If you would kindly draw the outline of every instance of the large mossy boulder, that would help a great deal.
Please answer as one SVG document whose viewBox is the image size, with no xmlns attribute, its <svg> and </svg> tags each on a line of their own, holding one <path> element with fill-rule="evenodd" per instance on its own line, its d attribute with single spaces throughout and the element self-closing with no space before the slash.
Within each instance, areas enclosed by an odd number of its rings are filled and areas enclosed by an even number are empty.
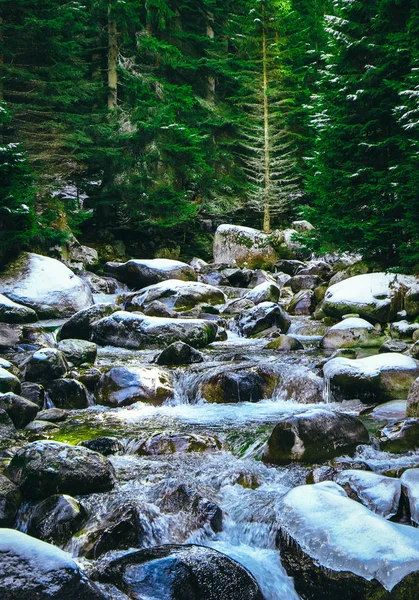
<svg viewBox="0 0 419 600">
<path fill-rule="evenodd" d="M 269 281 L 265 281 L 254 287 L 253 289 L 246 293 L 245 298 L 251 301 L 256 305 L 265 302 L 272 302 L 277 303 L 280 297 L 281 291 L 279 287 L 276 283 Z"/>
<path fill-rule="evenodd" d="M 386 425 L 378 434 L 379 444 L 381 449 L 390 452 L 395 453 L 411 451 L 415 450 L 419 448 L 419 418 L 408 418 L 400 421 L 393 421 Z"/>
<path fill-rule="evenodd" d="M 98 564 L 94 577 L 101 582 L 112 584 L 126 593 L 130 598 L 138 600 L 148 597 L 159 600 L 263 600 L 263 596 L 255 579 L 243 566 L 227 556 L 210 548 L 194 545 L 177 545 L 171 544 L 128 553 L 112 560 Z"/>
<path fill-rule="evenodd" d="M 35 499 L 43 499 L 51 495 L 59 493 L 74 495 L 106 491 L 113 488 L 115 481 L 115 472 L 107 458 L 102 455 L 80 446 L 75 447 L 58 442 L 48 441 L 37 441 L 28 444 L 16 452 L 7 468 L 6 474 L 10 480 L 18 486 L 26 498 Z"/>
<path fill-rule="evenodd" d="M 92 324 L 92 340 L 101 345 L 109 345 L 134 349 L 140 349 L 164 347 L 176 341 L 181 341 L 197 348 L 204 347 L 215 340 L 218 328 L 215 322 L 199 319 L 176 319 L 147 316 L 139 313 L 134 313 L 119 311 Z"/>
<path fill-rule="evenodd" d="M 22 253 L 16 261 L 8 265 L 4 272 L 0 274 L 0 292 L 15 302 L 33 309 L 39 317 L 46 318 L 63 317 L 70 316 L 76 312 L 93 304 L 93 296 L 87 284 L 62 263 L 57 260 L 44 256 L 32 253 Z"/>
<path fill-rule="evenodd" d="M 220 290 L 214 286 L 193 281 L 171 280 L 167 280 L 143 289 L 139 293 L 131 295 L 127 300 L 125 304 L 125 310 L 131 311 L 144 310 L 153 302 L 159 301 L 168 308 L 175 311 L 183 311 L 188 310 L 200 305 L 211 305 L 224 304 L 226 301 L 226 295 Z"/>
<path fill-rule="evenodd" d="M 54 406 L 60 409 L 84 409 L 88 407 L 90 403 L 90 398 L 88 390 L 81 382 L 74 379 L 60 378 L 50 382 L 47 387 L 47 393 Z"/>
<path fill-rule="evenodd" d="M 0 294 L 0 322 L 9 324 L 18 323 L 31 323 L 37 321 L 38 317 L 35 311 L 30 308 L 14 302 L 2 294 Z"/>
<path fill-rule="evenodd" d="M 69 554 L 56 547 L 17 531 L 10 529 L 2 529 L 0 536 L 0 597 L 5 600 L 104 600 L 105 596 L 99 591 L 95 584 L 89 581 L 78 565 Z"/>
<path fill-rule="evenodd" d="M 161 405 L 167 400 L 173 398 L 174 391 L 172 382 L 170 376 L 163 369 L 156 367 L 114 367 L 102 375 L 95 390 L 95 396 L 98 404 L 113 407 L 127 406 L 139 402 L 143 402 L 157 406 Z"/>
<path fill-rule="evenodd" d="M 245 266 L 250 268 L 265 267 L 273 266 L 277 262 L 279 257 L 272 245 L 270 236 L 256 229 L 236 225 L 224 224 L 218 227 L 215 233 L 213 251 L 215 263 L 229 264 L 241 267 Z"/>
<path fill-rule="evenodd" d="M 326 292 L 322 308 L 325 314 L 334 318 L 341 318 L 346 314 L 357 314 L 368 321 L 386 323 L 393 320 L 403 307 L 404 297 L 410 287 L 414 286 L 417 280 L 414 276 L 399 275 L 388 273 L 371 273 L 349 278 L 330 286 Z"/>
<path fill-rule="evenodd" d="M 358 399 L 364 402 L 382 403 L 388 400 L 406 398 L 413 382 L 419 375 L 419 362 L 410 357 L 396 353 L 386 353 L 355 360 L 338 357 L 332 359 L 325 364 L 323 368 L 325 379 L 329 382 L 331 397 L 337 401 L 352 399 Z"/>
<path fill-rule="evenodd" d="M 340 455 L 353 452 L 358 444 L 365 444 L 369 442 L 369 434 L 362 422 L 353 416 L 318 408 L 309 410 L 295 415 L 286 417 L 276 424 L 266 444 L 262 457 L 264 462 L 276 464 L 288 464 L 295 461 L 308 463 L 321 462 Z"/>
<path fill-rule="evenodd" d="M 101 319 L 110 315 L 118 310 L 118 307 L 114 304 L 100 303 L 79 311 L 68 320 L 62 327 L 60 331 L 60 340 L 71 340 L 75 339 L 80 340 L 90 340 L 90 331 L 91 325 Z"/>
<path fill-rule="evenodd" d="M 58 343 L 58 349 L 64 356 L 69 363 L 75 366 L 79 366 L 85 363 L 94 363 L 97 355 L 97 346 L 92 342 L 79 339 L 64 339 Z"/>
<path fill-rule="evenodd" d="M 278 328 L 281 333 L 286 333 L 291 325 L 291 321 L 287 313 L 280 305 L 270 302 L 262 302 L 256 306 L 237 315 L 236 320 L 237 328 L 240 334 L 246 337 L 251 337 L 271 328 Z"/>
<path fill-rule="evenodd" d="M 411 527 L 390 522 L 375 514 L 362 505 L 348 498 L 344 490 L 331 481 L 317 484 L 300 486 L 293 489 L 280 499 L 276 508 L 280 529 L 277 540 L 283 565 L 289 576 L 293 577 L 296 590 L 301 598 L 309 600 L 333 600 L 338 597 L 347 600 L 414 600 L 417 596 L 417 589 L 419 582 L 419 530 Z"/>
<path fill-rule="evenodd" d="M 328 350 L 332 350 L 341 348 L 360 347 L 380 347 L 386 339 L 371 323 L 363 319 L 354 317 L 345 319 L 330 328 L 321 341 L 321 347 Z"/>
<path fill-rule="evenodd" d="M 33 353 L 26 361 L 23 365 L 24 379 L 27 381 L 38 383 L 43 383 L 60 378 L 66 374 L 68 367 L 67 363 L 62 353 L 57 348 L 43 348 Z"/>
<path fill-rule="evenodd" d="M 105 273 L 134 288 L 141 289 L 154 284 L 171 279 L 187 281 L 196 281 L 196 274 L 194 270 L 190 265 L 176 260 L 166 259 L 150 259 L 146 260 L 138 259 L 132 259 L 124 263 L 106 263 L 105 268 Z"/>
</svg>

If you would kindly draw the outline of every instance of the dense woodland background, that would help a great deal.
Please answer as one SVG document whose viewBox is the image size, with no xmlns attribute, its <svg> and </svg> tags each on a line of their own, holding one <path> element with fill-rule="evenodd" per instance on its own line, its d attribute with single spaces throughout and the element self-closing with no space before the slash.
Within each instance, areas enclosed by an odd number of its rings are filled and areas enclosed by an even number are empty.
<svg viewBox="0 0 419 600">
<path fill-rule="evenodd" d="M 317 228 L 304 242 L 313 250 L 357 250 L 381 264 L 419 270 L 419 6 L 412 0 L 171 0 L 0 0 L 0 256 L 3 261 L 24 246 L 42 251 L 63 241 L 72 232 L 99 248 L 107 260 L 124 254 L 181 257 L 197 254 L 208 259 L 212 227 L 221 222 L 233 222 L 267 230 L 282 226 L 293 217 L 307 217 Z"/>
</svg>

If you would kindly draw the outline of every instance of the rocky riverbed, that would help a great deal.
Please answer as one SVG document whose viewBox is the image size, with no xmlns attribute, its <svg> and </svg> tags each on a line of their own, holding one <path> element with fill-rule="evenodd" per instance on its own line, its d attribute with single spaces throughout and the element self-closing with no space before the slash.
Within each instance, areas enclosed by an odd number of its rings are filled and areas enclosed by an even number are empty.
<svg viewBox="0 0 419 600">
<path fill-rule="evenodd" d="M 289 258 L 283 259 L 264 233 L 224 224 L 215 235 L 214 264 L 194 258 L 190 264 L 164 259 L 131 260 L 126 263 L 107 263 L 103 277 L 83 270 L 76 274 L 56 259 L 25 253 L 0 276 L 0 597 L 9 600 L 18 598 L 182 600 L 387 599 L 414 600 L 419 576 L 419 328 L 419 280 L 411 276 L 370 272 L 357 256 L 304 257 L 285 231 L 281 239 Z"/>
</svg>

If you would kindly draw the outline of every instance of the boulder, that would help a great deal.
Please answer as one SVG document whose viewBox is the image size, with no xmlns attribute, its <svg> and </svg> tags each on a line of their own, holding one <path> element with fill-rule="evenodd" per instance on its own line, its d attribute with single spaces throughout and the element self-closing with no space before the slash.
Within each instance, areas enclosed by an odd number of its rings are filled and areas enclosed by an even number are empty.
<svg viewBox="0 0 419 600">
<path fill-rule="evenodd" d="M 356 445 L 369 443 L 369 434 L 362 422 L 354 417 L 324 409 L 312 409 L 301 413 L 284 418 L 274 428 L 266 444 L 262 458 L 264 462 L 276 464 L 287 464 L 295 461 L 312 463 L 326 460 L 342 454 L 354 452 Z"/>
<path fill-rule="evenodd" d="M 310 274 L 302 275 L 299 273 L 293 277 L 289 282 L 290 287 L 295 294 L 303 290 L 313 290 L 321 283 L 321 279 L 316 275 L 308 275 Z"/>
<path fill-rule="evenodd" d="M 296 220 L 292 222 L 292 228 L 299 233 L 303 233 L 311 231 L 315 229 L 314 227 L 309 221 L 305 220 Z"/>
<path fill-rule="evenodd" d="M 30 382 L 23 382 L 21 388 L 21 396 L 35 403 L 41 409 L 44 405 L 45 391 L 43 386 L 39 384 Z"/>
<path fill-rule="evenodd" d="M 407 499 L 409 508 L 410 520 L 416 527 L 419 526 L 419 468 L 411 468 L 413 469 L 408 469 L 401 475 L 401 483 L 403 492 Z"/>
<path fill-rule="evenodd" d="M 189 263 L 191 267 L 195 269 L 195 271 L 199 272 L 202 268 L 207 266 L 208 264 L 207 262 L 197 257 L 193 257 L 190 261 Z"/>
<path fill-rule="evenodd" d="M 361 359 L 333 358 L 324 365 L 323 370 L 326 381 L 330 384 L 331 396 L 337 401 L 356 398 L 364 402 L 380 403 L 393 399 L 406 398 L 413 382 L 419 375 L 419 369 L 418 362 L 407 356 L 395 353 L 385 353 Z"/>
<path fill-rule="evenodd" d="M 178 453 L 182 454 L 194 452 L 214 452 L 220 450 L 222 447 L 220 440 L 215 436 L 204 434 L 172 433 L 168 432 L 166 433 L 155 433 L 140 442 L 137 448 L 136 453 L 142 456 L 154 456 Z"/>
<path fill-rule="evenodd" d="M 115 475 L 113 467 L 104 456 L 86 448 L 72 446 L 58 442 L 48 441 L 35 441 L 18 450 L 7 467 L 6 474 L 10 480 L 20 488 L 24 496 L 31 499 L 43 499 L 53 494 L 60 493 L 73 495 L 80 494 L 87 494 L 110 490 L 115 484 Z"/>
<path fill-rule="evenodd" d="M 94 305 L 86 309 L 80 311 L 71 317 L 62 327 L 60 331 L 60 339 L 65 340 L 69 339 L 88 340 L 90 339 L 90 328 L 92 324 L 101 319 L 110 315 L 118 310 L 118 307 L 114 304 L 107 304 L 103 303 Z"/>
<path fill-rule="evenodd" d="M 306 263 L 307 264 L 298 270 L 298 275 L 306 275 L 317 276 L 323 280 L 329 280 L 333 272 L 333 269 L 331 265 L 323 261 L 317 261 L 313 260 Z"/>
<path fill-rule="evenodd" d="M 30 307 L 42 318 L 49 318 L 70 316 L 76 312 L 93 304 L 93 299 L 90 289 L 86 284 L 61 262 L 51 258 L 32 253 L 22 253 L 16 261 L 8 265 L 5 271 L 0 276 L 0 292 L 15 302 Z"/>
<path fill-rule="evenodd" d="M 11 526 L 14 522 L 18 510 L 21 503 L 21 495 L 18 487 L 13 484 L 8 478 L 1 474 L 0 475 L 0 528 Z"/>
<path fill-rule="evenodd" d="M 276 338 L 267 344 L 264 348 L 267 349 L 271 349 L 288 352 L 289 351 L 294 351 L 304 349 L 303 345 L 300 341 L 293 337 L 286 335 L 281 335 L 277 338 Z"/>
<path fill-rule="evenodd" d="M 39 410 L 38 405 L 31 401 L 23 397 L 17 395 L 11 392 L 0 395 L 0 408 L 6 411 L 16 428 L 23 428 L 35 418 Z"/>
<path fill-rule="evenodd" d="M 249 364 L 236 366 L 228 365 L 224 365 L 206 372 L 198 386 L 199 392 L 199 396 L 208 402 L 217 404 L 247 402 L 258 402 L 263 399 L 268 398 L 272 398 L 279 377 L 273 370 L 262 365 Z"/>
<path fill-rule="evenodd" d="M 151 317 L 136 313 L 119 311 L 92 324 L 92 340 L 101 345 L 110 345 L 135 349 L 140 349 L 158 347 L 164 347 L 176 341 L 181 341 L 197 348 L 204 347 L 215 340 L 218 328 L 216 323 L 207 320 L 193 319 L 175 319 Z"/>
<path fill-rule="evenodd" d="M 343 489 L 330 482 L 295 487 L 279 500 L 277 508 L 278 521 L 280 530 L 277 541 L 280 549 L 282 562 L 289 576 L 294 578 L 295 588 L 301 597 L 319 600 L 325 598 L 344 598 L 350 600 L 392 599 L 397 600 L 414 599 L 417 594 L 417 587 L 419 580 L 419 530 L 385 520 L 362 505 L 348 498 Z"/>
<path fill-rule="evenodd" d="M 409 318 L 416 318 L 419 314 L 419 282 L 413 284 L 407 292 L 405 298 L 404 306 L 406 313 Z"/>
<path fill-rule="evenodd" d="M 278 261 L 275 265 L 275 268 L 284 273 L 292 277 L 297 274 L 298 271 L 305 267 L 305 263 L 298 260 L 283 259 Z"/>
<path fill-rule="evenodd" d="M 274 283 L 267 281 L 260 284 L 255 287 L 246 294 L 245 298 L 251 301 L 256 305 L 265 302 L 271 302 L 275 303 L 278 302 L 280 295 L 280 288 Z"/>
<path fill-rule="evenodd" d="M 263 283 L 267 283 L 276 284 L 276 281 L 273 275 L 269 273 L 263 269 L 255 269 L 257 270 L 251 271 L 252 275 L 249 283 L 249 287 L 253 289 Z"/>
<path fill-rule="evenodd" d="M 313 313 L 316 306 L 316 302 L 314 292 L 311 290 L 302 290 L 294 295 L 291 300 L 288 306 L 288 312 L 293 315 L 309 315 Z"/>
<path fill-rule="evenodd" d="M 409 391 L 407 399 L 406 416 L 409 417 L 419 417 L 419 377 L 413 382 Z"/>
<path fill-rule="evenodd" d="M 98 565 L 95 576 L 100 582 L 111 583 L 125 592 L 133 599 L 150 598 L 158 600 L 263 600 L 263 596 L 255 579 L 244 567 L 224 554 L 212 549 L 195 545 L 177 545 L 171 544 L 132 552 Z"/>
<path fill-rule="evenodd" d="M 404 342 L 400 340 L 388 340 L 382 344 L 379 349 L 379 353 L 402 353 L 409 349 L 409 345 Z M 414 358 L 418 358 L 415 355 Z"/>
<path fill-rule="evenodd" d="M 238 315 L 245 311 L 246 311 L 254 307 L 255 305 L 252 301 L 246 298 L 235 298 L 228 301 L 221 309 L 221 315 Z"/>
<path fill-rule="evenodd" d="M 42 600 L 46 599 L 63 600 L 105 600 L 104 596 L 93 583 L 89 581 L 78 565 L 69 554 L 52 545 L 36 539 L 18 531 L 7 529 L 3 529 L 0 536 L 0 597 L 4 600 Z"/>
<path fill-rule="evenodd" d="M 31 323 L 37 321 L 38 317 L 35 311 L 30 308 L 14 302 L 2 294 L 0 294 L 0 322 L 12 324 L 15 323 Z"/>
<path fill-rule="evenodd" d="M 30 516 L 27 526 L 27 533 L 32 536 L 55 545 L 63 545 L 78 531 L 87 519 L 87 514 L 85 509 L 79 501 L 70 496 L 57 494 L 49 497 L 36 505 Z"/>
<path fill-rule="evenodd" d="M 3 441 L 7 439 L 13 439 L 16 434 L 16 429 L 11 419 L 5 410 L 0 408 L 0 441 Z"/>
<path fill-rule="evenodd" d="M 23 365 L 24 379 L 27 381 L 41 383 L 47 382 L 61 377 L 66 374 L 68 367 L 63 355 L 58 349 L 52 348 L 44 348 L 33 353 Z"/>
<path fill-rule="evenodd" d="M 380 448 L 383 450 L 394 453 L 405 452 L 419 448 L 419 419 L 415 418 L 407 418 L 407 419 L 390 423 L 383 428 L 378 434 Z"/>
<path fill-rule="evenodd" d="M 236 317 L 236 322 L 239 333 L 246 337 L 252 337 L 263 331 L 273 327 L 279 328 L 281 333 L 286 333 L 291 325 L 291 321 L 288 315 L 282 307 L 277 304 L 270 302 L 262 302 L 262 303 L 244 312 Z"/>
<path fill-rule="evenodd" d="M 87 271 L 79 271 L 78 276 L 85 281 L 91 290 L 93 294 L 114 294 L 121 290 L 121 289 L 126 287 L 122 285 L 114 278 L 110 277 L 101 277 L 94 273 Z"/>
<path fill-rule="evenodd" d="M 416 277 L 387 273 L 371 273 L 348 278 L 329 287 L 325 295 L 323 306 L 323 310 L 326 315 L 336 318 L 341 318 L 344 314 L 356 313 L 361 317 L 370 321 L 384 323 L 392 321 L 403 306 L 403 300 L 407 289 L 416 283 Z"/>
<path fill-rule="evenodd" d="M 174 342 L 165 349 L 155 358 L 155 362 L 159 365 L 175 366 L 186 365 L 203 362 L 204 358 L 203 354 L 187 344 L 180 342 Z"/>
<path fill-rule="evenodd" d="M 281 380 L 275 395 L 282 400 L 292 401 L 301 404 L 315 404 L 324 402 L 324 380 L 308 369 L 303 368 L 297 369 L 293 368 L 284 372 L 281 376 Z"/>
<path fill-rule="evenodd" d="M 97 355 L 97 348 L 96 344 L 85 340 L 75 339 L 64 339 L 58 343 L 58 350 L 61 351 L 67 361 L 73 365 L 78 366 L 84 363 L 94 363 Z"/>
<path fill-rule="evenodd" d="M 15 324 L 2 324 L 0 328 L 0 351 L 9 350 L 12 348 L 16 348 L 21 340 L 22 330 L 22 326 Z"/>
<path fill-rule="evenodd" d="M 390 519 L 396 516 L 400 511 L 401 489 L 401 484 L 400 480 L 363 470 L 350 469 L 342 471 L 333 478 L 335 482 L 344 488 L 349 497 L 361 503 L 375 513 L 386 519 Z"/>
<path fill-rule="evenodd" d="M 365 320 L 360 318 L 347 318 L 331 327 L 321 340 L 321 347 L 328 350 L 334 350 L 339 348 L 362 347 L 368 348 L 371 347 L 380 347 L 384 340 L 384 336 L 372 324 Z"/>
<path fill-rule="evenodd" d="M 390 329 L 390 334 L 392 338 L 398 339 L 402 339 L 411 340 L 415 331 L 419 330 L 419 323 L 410 323 L 405 320 L 401 320 L 391 324 Z"/>
<path fill-rule="evenodd" d="M 139 293 L 131 295 L 125 303 L 125 310 L 132 311 L 141 311 L 147 307 L 150 303 L 158 301 L 171 310 L 180 311 L 188 310 L 203 304 L 210 305 L 225 304 L 226 298 L 223 292 L 217 288 L 213 286 L 193 281 L 167 280 L 147 287 L 143 289 Z"/>
<path fill-rule="evenodd" d="M 218 227 L 215 233 L 213 250 L 215 263 L 223 263 L 236 264 L 240 267 L 246 266 L 250 268 L 272 266 L 277 262 L 278 257 L 272 245 L 270 236 L 256 229 L 235 225 L 223 224 Z"/>
<path fill-rule="evenodd" d="M 107 456 L 123 452 L 124 448 L 121 442 L 117 438 L 111 437 L 100 437 L 94 439 L 82 441 L 78 445 L 82 446 L 99 453 Z"/>
<path fill-rule="evenodd" d="M 102 375 L 96 388 L 95 395 L 98 404 L 113 407 L 127 406 L 139 402 L 143 402 L 157 406 L 159 406 L 169 399 L 173 398 L 174 391 L 170 376 L 162 369 L 155 367 L 114 367 Z"/>
<path fill-rule="evenodd" d="M 15 375 L 4 368 L 0 367 L 0 394 L 11 392 L 17 394 L 21 393 L 21 384 L 19 380 Z"/>
<path fill-rule="evenodd" d="M 59 427 L 55 424 L 51 422 L 44 420 L 34 420 L 25 427 L 25 431 L 29 432 L 29 440 L 39 439 L 43 439 L 47 436 L 52 433 L 52 434 L 59 431 Z"/>
<path fill-rule="evenodd" d="M 69 411 L 57 408 L 51 408 L 40 411 L 37 415 L 37 421 L 47 421 L 53 423 L 59 423 L 65 421 L 69 415 Z"/>
<path fill-rule="evenodd" d="M 123 263 L 105 263 L 105 274 L 110 275 L 136 289 L 140 289 L 168 280 L 196 281 L 196 274 L 194 270 L 190 265 L 176 260 L 166 259 L 151 259 L 147 260 L 133 259 Z"/>
<path fill-rule="evenodd" d="M 89 393 L 86 387 L 80 382 L 74 379 L 70 379 L 60 378 L 61 379 L 56 379 L 49 383 L 47 387 L 47 393 L 54 406 L 61 409 L 83 409 L 88 407 L 90 403 Z"/>
<path fill-rule="evenodd" d="M 418 358 L 419 360 L 419 343 L 417 340 L 410 348 L 406 344 L 408 350 L 409 350 L 408 354 L 417 360 Z M 398 343 L 402 343 L 404 342 L 400 342 Z"/>
<path fill-rule="evenodd" d="M 222 532 L 222 524 L 223 516 L 222 511 L 218 505 L 203 497 L 193 489 L 184 484 L 182 484 L 166 490 L 160 502 L 159 506 L 162 511 L 170 513 L 179 513 L 180 511 L 189 513 L 190 517 L 190 521 L 188 529 L 192 530 L 208 526 L 216 533 Z"/>
</svg>

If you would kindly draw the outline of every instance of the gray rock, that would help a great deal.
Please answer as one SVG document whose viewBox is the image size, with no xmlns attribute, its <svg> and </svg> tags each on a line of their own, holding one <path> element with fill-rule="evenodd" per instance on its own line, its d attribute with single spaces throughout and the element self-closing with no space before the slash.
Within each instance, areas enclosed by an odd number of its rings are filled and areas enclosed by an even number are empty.
<svg viewBox="0 0 419 600">
<path fill-rule="evenodd" d="M 286 351 L 284 352 L 300 350 L 304 348 L 303 344 L 300 341 L 293 337 L 285 335 L 280 335 L 279 337 L 273 340 L 267 344 L 264 348 L 267 349 L 272 349 L 280 351 Z"/>
<path fill-rule="evenodd" d="M 44 420 L 34 420 L 26 426 L 25 430 L 30 433 L 29 440 L 38 439 L 44 439 L 44 437 L 51 433 L 58 432 L 59 428 L 55 423 Z"/>
<path fill-rule="evenodd" d="M 15 302 L 22 304 L 31 308 L 42 318 L 62 317 L 69 316 L 80 310 L 93 304 L 93 298 L 89 287 L 67 267 L 55 259 L 32 253 L 23 253 L 16 261 L 9 265 L 0 277 L 0 292 Z"/>
<path fill-rule="evenodd" d="M 121 442 L 117 438 L 111 437 L 100 437 L 94 439 L 82 441 L 78 445 L 82 446 L 99 453 L 107 456 L 123 452 L 124 448 Z"/>
<path fill-rule="evenodd" d="M 415 418 L 407 418 L 407 419 L 390 423 L 383 428 L 378 434 L 380 448 L 386 451 L 394 453 L 405 452 L 419 448 L 419 419 Z"/>
<path fill-rule="evenodd" d="M 4 440 L 9 438 L 12 439 L 14 438 L 16 433 L 16 429 L 11 419 L 5 410 L 0 408 L 0 440 Z"/>
<path fill-rule="evenodd" d="M 62 327 L 60 331 L 60 339 L 77 339 L 90 340 L 90 328 L 93 323 L 117 311 L 118 307 L 114 304 L 97 304 L 86 309 L 79 311 L 68 320 Z"/>
<path fill-rule="evenodd" d="M 299 292 L 302 290 L 313 290 L 321 283 L 321 279 L 316 275 L 303 275 L 297 274 L 290 280 L 289 284 L 294 294 Z"/>
<path fill-rule="evenodd" d="M 221 315 L 234 315 L 239 314 L 255 306 L 254 302 L 246 298 L 238 298 L 236 299 L 232 299 L 227 302 L 221 310 Z"/>
<path fill-rule="evenodd" d="M 12 525 L 16 516 L 18 510 L 21 503 L 21 495 L 19 489 L 8 478 L 1 474 L 0 475 L 0 527 L 7 527 Z"/>
<path fill-rule="evenodd" d="M 28 382 L 23 382 L 21 388 L 21 396 L 35 403 L 41 409 L 44 405 L 44 400 L 45 394 L 44 387 L 40 384 Z"/>
<path fill-rule="evenodd" d="M 89 393 L 86 387 L 79 381 L 72 379 L 59 378 L 50 382 L 47 387 L 47 392 L 50 399 L 53 403 L 55 407 L 62 409 L 83 409 L 89 407 Z"/>
<path fill-rule="evenodd" d="M 287 464 L 295 461 L 312 463 L 326 460 L 339 455 L 353 452 L 358 444 L 369 443 L 369 434 L 362 422 L 354 417 L 324 409 L 312 409 L 292 416 L 286 417 L 276 425 L 268 440 L 262 457 L 264 462 L 276 464 Z"/>
<path fill-rule="evenodd" d="M 410 323 L 405 320 L 401 320 L 391 324 L 390 329 L 390 334 L 392 338 L 400 339 L 404 339 L 411 340 L 415 331 L 419 330 L 419 323 Z"/>
<path fill-rule="evenodd" d="M 59 342 L 58 349 L 62 353 L 68 362 L 76 366 L 78 366 L 84 363 L 94 363 L 97 355 L 97 348 L 96 344 L 85 340 L 75 339 L 65 339 Z"/>
<path fill-rule="evenodd" d="M 173 433 L 168 432 L 164 433 L 155 433 L 140 442 L 135 452 L 142 456 L 155 456 L 178 453 L 182 454 L 194 452 L 216 452 L 222 448 L 222 444 L 219 439 L 215 436 L 204 434 Z"/>
<path fill-rule="evenodd" d="M 406 412 L 406 416 L 411 417 L 419 417 L 419 378 L 417 378 L 412 384 L 408 394 Z"/>
<path fill-rule="evenodd" d="M 27 526 L 27 533 L 32 536 L 55 545 L 63 545 L 80 529 L 82 525 L 87 519 L 87 513 L 81 502 L 72 497 L 67 495 L 53 495 L 37 504 L 30 516 Z"/>
<path fill-rule="evenodd" d="M 18 378 L 12 373 L 5 369 L 0 367 L 0 393 L 5 393 L 12 392 L 18 395 L 21 391 L 21 384 Z"/>
<path fill-rule="evenodd" d="M 374 326 L 364 319 L 356 318 L 347 318 L 337 324 L 332 326 L 323 337 L 320 344 L 322 348 L 329 350 L 334 350 L 340 348 L 362 347 L 360 348 L 379 347 L 383 344 L 384 337 L 381 332 L 377 330 Z"/>
<path fill-rule="evenodd" d="M 389 353 L 387 352 L 396 353 L 402 353 L 406 351 L 409 347 L 405 342 L 398 340 L 388 340 L 382 344 L 379 349 L 379 353 Z M 416 356 L 413 357 L 416 358 Z"/>
<path fill-rule="evenodd" d="M 165 349 L 155 358 L 155 362 L 159 365 L 177 366 L 203 362 L 204 358 L 203 354 L 187 344 L 180 342 L 174 342 Z"/>
<path fill-rule="evenodd" d="M 196 275 L 193 268 L 185 263 L 176 260 L 166 259 L 153 259 L 147 260 L 133 259 L 123 263 L 105 263 L 105 273 L 114 277 L 120 281 L 127 284 L 132 287 L 139 289 L 171 279 L 187 281 L 196 281 Z"/>
<path fill-rule="evenodd" d="M 312 290 L 302 290 L 294 295 L 289 304 L 288 308 L 288 312 L 293 315 L 309 315 L 313 313 L 316 307 L 316 303 L 314 293 Z"/>
<path fill-rule="evenodd" d="M 314 227 L 309 221 L 305 220 L 296 220 L 292 222 L 292 228 L 299 233 L 303 233 L 311 231 L 315 229 Z"/>
<path fill-rule="evenodd" d="M 0 395 L 0 408 L 6 411 L 16 428 L 23 428 L 35 418 L 39 410 L 38 405 L 31 401 L 23 397 L 17 395 L 11 392 Z"/>
<path fill-rule="evenodd" d="M 43 499 L 53 494 L 60 493 L 73 495 L 86 494 L 110 490 L 115 484 L 115 472 L 108 460 L 102 455 L 82 447 L 76 447 L 57 442 L 47 441 L 38 441 L 30 443 L 21 449 L 15 454 L 7 468 L 6 473 L 7 477 L 18 486 L 26 498 L 35 499 Z"/>
<path fill-rule="evenodd" d="M 47 382 L 61 377 L 66 374 L 68 366 L 62 353 L 58 350 L 54 348 L 46 348 L 37 351 L 31 355 L 23 365 L 24 379 L 27 381 L 41 383 Z"/>
<path fill-rule="evenodd" d="M 274 283 L 266 281 L 266 282 L 260 284 L 255 287 L 246 294 L 245 298 L 252 301 L 255 305 L 259 304 L 263 302 L 278 302 L 280 295 L 280 288 Z"/>
<path fill-rule="evenodd" d="M 2 294 L 0 294 L 0 322 L 12 324 L 13 323 L 31 323 L 37 321 L 38 317 L 35 311 L 30 308 L 14 302 Z"/>
<path fill-rule="evenodd" d="M 221 532 L 223 516 L 222 511 L 218 505 L 210 501 L 185 484 L 182 484 L 166 490 L 160 502 L 159 507 L 165 512 L 172 513 L 185 512 L 190 514 L 191 520 L 188 528 L 192 530 L 208 526 L 216 533 Z"/>
<path fill-rule="evenodd" d="M 226 298 L 222 291 L 213 286 L 202 283 L 176 280 L 167 280 L 154 285 L 149 286 L 143 289 L 137 294 L 131 295 L 125 304 L 125 310 L 133 311 L 142 310 L 151 303 L 156 301 L 160 302 L 170 309 L 177 311 L 189 310 L 195 307 L 203 304 L 210 305 L 225 304 Z"/>
<path fill-rule="evenodd" d="M 277 262 L 275 266 L 278 270 L 287 274 L 291 277 L 297 274 L 298 271 L 305 267 L 305 263 L 298 260 L 283 259 Z"/>
<path fill-rule="evenodd" d="M 277 304 L 269 302 L 264 302 L 248 310 L 236 318 L 237 327 L 242 336 L 250 337 L 270 328 L 275 327 L 279 328 L 282 333 L 286 333 L 291 325 L 291 320 L 283 308 Z"/>
<path fill-rule="evenodd" d="M 408 501 L 410 518 L 412 523 L 417 526 L 419 525 L 419 468 L 411 468 L 413 469 L 408 469 L 401 475 L 401 483 L 403 491 Z"/>
<path fill-rule="evenodd" d="M 57 408 L 50 408 L 40 411 L 36 416 L 38 421 L 47 421 L 51 423 L 59 423 L 65 421 L 69 415 L 69 411 Z"/>
<path fill-rule="evenodd" d="M 319 277 L 323 280 L 327 280 L 331 277 L 333 270 L 332 266 L 327 263 L 323 261 L 310 261 L 302 268 L 298 270 L 298 275 L 314 275 Z"/>
<path fill-rule="evenodd" d="M 98 404 L 113 407 L 125 406 L 133 404 L 137 402 L 144 402 L 158 406 L 162 404 L 167 400 L 173 397 L 174 392 L 172 382 L 168 374 L 162 369 L 155 367 L 115 367 L 102 375 L 96 388 L 95 395 Z"/>
<path fill-rule="evenodd" d="M 275 264 L 278 260 L 278 256 L 270 242 L 269 236 L 256 229 L 235 225 L 223 224 L 218 227 L 215 233 L 213 250 L 215 263 L 223 263 L 236 264 L 240 267 L 246 266 L 250 268 L 262 267 Z"/>
</svg>

